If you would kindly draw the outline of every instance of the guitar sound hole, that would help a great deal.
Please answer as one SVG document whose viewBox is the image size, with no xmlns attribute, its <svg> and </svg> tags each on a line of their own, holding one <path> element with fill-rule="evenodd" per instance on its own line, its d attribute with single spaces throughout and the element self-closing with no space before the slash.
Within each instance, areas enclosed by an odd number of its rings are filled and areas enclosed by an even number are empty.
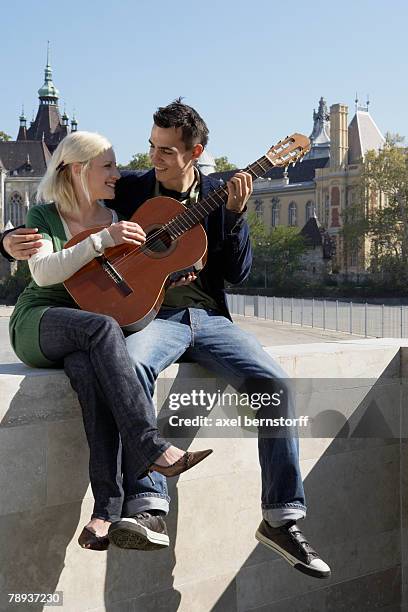
<svg viewBox="0 0 408 612">
<path fill-rule="evenodd" d="M 171 237 L 167 231 L 156 228 L 147 233 L 146 240 L 146 248 L 150 251 L 156 253 L 164 253 L 171 247 L 172 243 Z"/>
</svg>

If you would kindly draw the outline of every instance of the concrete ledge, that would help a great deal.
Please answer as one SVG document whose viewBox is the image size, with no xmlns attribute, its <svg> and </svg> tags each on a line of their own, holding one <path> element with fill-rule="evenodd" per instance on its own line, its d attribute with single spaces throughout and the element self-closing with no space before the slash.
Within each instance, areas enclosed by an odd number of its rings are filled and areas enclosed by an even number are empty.
<svg viewBox="0 0 408 612">
<path fill-rule="evenodd" d="M 291 570 L 283 561 L 255 542 L 254 533 L 260 519 L 260 484 L 256 438 L 211 438 L 214 454 L 198 468 L 181 476 L 176 483 L 169 481 L 172 506 L 168 521 L 171 549 L 150 554 L 110 548 L 105 554 L 81 550 L 75 541 L 91 513 L 93 502 L 87 475 L 88 452 L 78 403 L 62 370 L 33 370 L 20 364 L 0 365 L 0 592 L 64 592 L 64 611 L 106 610 L 119 612 L 180 611 L 192 612 L 261 610 L 265 612 L 344 610 L 397 610 L 408 603 L 408 479 L 407 475 L 408 441 L 400 439 L 407 426 L 406 376 L 408 340 L 368 340 L 278 347 L 266 349 L 291 376 L 309 381 L 309 388 L 298 391 L 349 419 L 348 435 L 301 439 L 301 464 L 310 511 L 303 527 L 313 544 L 331 563 L 334 576 L 328 581 L 317 581 Z M 205 385 L 211 374 L 194 364 L 171 365 L 161 376 L 157 401 L 161 407 L 166 392 L 180 384 Z M 361 423 L 374 411 L 381 426 L 361 438 Z M 199 430 L 195 440 L 186 439 L 183 444 L 192 448 L 202 447 Z M 389 393 L 398 386 L 398 401 Z M 0 610 L 8 609 L 7 602 L 0 600 Z"/>
</svg>

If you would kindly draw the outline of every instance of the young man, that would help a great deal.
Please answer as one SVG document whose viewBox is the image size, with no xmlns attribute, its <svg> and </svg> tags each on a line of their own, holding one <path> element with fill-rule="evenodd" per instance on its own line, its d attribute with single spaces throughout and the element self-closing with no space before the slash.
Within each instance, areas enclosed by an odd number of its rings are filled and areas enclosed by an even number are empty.
<svg viewBox="0 0 408 612">
<path fill-rule="evenodd" d="M 208 215 L 203 224 L 208 238 L 207 264 L 198 276 L 191 275 L 166 292 L 162 308 L 154 321 L 141 331 L 127 337 L 127 346 L 137 374 L 147 393 L 153 395 L 155 381 L 160 372 L 183 355 L 211 370 L 236 386 L 260 390 L 273 389 L 277 380 L 286 400 L 285 412 L 293 413 L 293 405 L 285 374 L 263 349 L 257 340 L 232 323 L 225 296 L 224 283 L 240 283 L 249 275 L 252 259 L 248 228 L 245 218 L 245 207 L 252 190 L 251 176 L 240 171 L 228 183 L 228 203 Z M 195 110 L 178 100 L 156 112 L 150 138 L 150 155 L 154 168 L 142 176 L 125 172 L 117 183 L 115 201 L 109 205 L 128 218 L 149 198 L 160 195 L 173 197 L 188 206 L 207 195 L 219 186 L 218 182 L 200 173 L 194 165 L 209 140 L 207 126 Z M 271 437 L 260 435 L 258 444 L 262 476 L 262 505 L 263 519 L 256 534 L 258 540 L 275 551 L 298 570 L 318 578 L 330 577 L 330 569 L 306 541 L 295 522 L 306 513 L 303 486 L 299 468 L 297 440 L 293 436 Z M 154 472 L 152 482 L 147 479 L 136 480 L 128 468 L 125 453 L 122 460 L 124 498 L 121 519 L 111 525 L 108 537 L 118 545 L 129 548 L 150 549 L 168 545 L 167 529 L 161 514 L 168 513 L 168 499 L 165 478 Z M 36 231 L 20 230 L 5 237 L 4 246 L 8 253 L 19 259 L 29 258 L 38 245 Z M 84 419 L 91 423 L 100 448 L 110 448 L 110 432 L 104 427 L 95 402 L 94 411 L 90 408 Z M 82 375 L 88 364 L 83 363 L 69 375 L 78 393 L 88 393 L 95 381 Z M 112 478 L 110 498 L 120 507 L 120 477 Z M 112 474 L 112 459 L 107 454 L 105 466 L 98 466 L 102 473 Z"/>
</svg>

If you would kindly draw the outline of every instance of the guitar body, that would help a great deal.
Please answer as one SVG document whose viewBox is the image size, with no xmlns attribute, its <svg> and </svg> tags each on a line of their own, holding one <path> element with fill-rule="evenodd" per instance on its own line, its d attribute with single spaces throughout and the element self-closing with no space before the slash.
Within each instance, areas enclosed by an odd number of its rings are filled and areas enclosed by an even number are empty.
<svg viewBox="0 0 408 612">
<path fill-rule="evenodd" d="M 122 244 L 105 250 L 104 256 L 96 258 L 82 268 L 63 284 L 81 309 L 114 317 L 126 331 L 140 331 L 155 317 L 161 306 L 163 299 L 168 277 L 172 273 L 195 266 L 197 270 L 205 266 L 207 246 L 207 237 L 202 225 L 198 224 L 175 239 L 162 232 L 159 240 L 153 237 L 167 223 L 177 215 L 186 211 L 185 207 L 175 199 L 167 197 L 155 197 L 145 202 L 129 220 L 139 224 L 146 233 L 148 245 L 139 247 L 128 244 Z M 103 228 L 99 227 L 82 232 L 74 237 L 65 245 L 66 249 Z"/>
</svg>

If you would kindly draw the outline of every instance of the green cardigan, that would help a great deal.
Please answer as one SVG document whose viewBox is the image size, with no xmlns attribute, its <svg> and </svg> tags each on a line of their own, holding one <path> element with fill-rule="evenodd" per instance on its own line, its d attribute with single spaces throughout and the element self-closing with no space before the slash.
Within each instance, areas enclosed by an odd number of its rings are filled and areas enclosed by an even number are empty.
<svg viewBox="0 0 408 612">
<path fill-rule="evenodd" d="M 9 328 L 11 344 L 18 357 L 26 364 L 33 367 L 61 367 L 62 364 L 48 360 L 42 353 L 40 343 L 40 324 L 42 316 L 48 308 L 57 306 L 74 308 L 78 307 L 62 283 L 40 288 L 33 279 L 28 286 L 19 297 L 11 317 Z M 26 219 L 26 227 L 38 228 L 44 239 L 52 241 L 54 251 L 62 250 L 67 240 L 62 222 L 54 204 L 37 205 L 29 209 Z"/>
</svg>

